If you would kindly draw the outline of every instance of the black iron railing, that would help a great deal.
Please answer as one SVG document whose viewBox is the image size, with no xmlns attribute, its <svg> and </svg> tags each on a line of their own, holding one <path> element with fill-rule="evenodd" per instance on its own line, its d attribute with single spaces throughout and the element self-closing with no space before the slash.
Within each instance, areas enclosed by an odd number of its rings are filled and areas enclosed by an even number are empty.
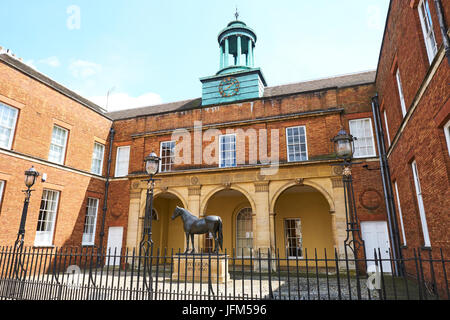
<svg viewBox="0 0 450 320">
<path fill-rule="evenodd" d="M 284 257 L 284 253 L 277 250 L 251 250 L 248 257 L 234 250 L 220 254 L 203 253 L 185 255 L 180 251 L 152 248 L 143 255 L 136 249 L 102 252 L 93 247 L 73 248 L 24 248 L 20 253 L 12 247 L 1 247 L 0 252 L 0 299 L 13 300 L 137 300 L 145 299 L 158 300 L 257 300 L 261 299 L 304 300 L 428 300 L 449 299 L 449 288 L 447 276 L 449 269 L 449 260 L 445 258 L 442 250 L 424 251 L 412 249 L 410 255 L 401 259 L 383 258 L 379 249 L 375 251 L 372 259 L 349 258 L 345 251 L 342 255 L 324 250 L 304 250 L 303 257 Z M 396 265 L 402 267 L 401 273 L 394 269 Z"/>
</svg>

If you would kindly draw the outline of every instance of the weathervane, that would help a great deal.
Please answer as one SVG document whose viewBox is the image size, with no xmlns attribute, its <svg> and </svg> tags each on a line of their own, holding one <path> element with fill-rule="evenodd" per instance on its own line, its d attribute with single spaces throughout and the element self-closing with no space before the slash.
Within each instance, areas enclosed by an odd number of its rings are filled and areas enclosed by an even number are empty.
<svg viewBox="0 0 450 320">
<path fill-rule="evenodd" d="M 237 21 L 239 16 L 237 5 L 236 8 L 236 12 L 235 15 Z"/>
</svg>

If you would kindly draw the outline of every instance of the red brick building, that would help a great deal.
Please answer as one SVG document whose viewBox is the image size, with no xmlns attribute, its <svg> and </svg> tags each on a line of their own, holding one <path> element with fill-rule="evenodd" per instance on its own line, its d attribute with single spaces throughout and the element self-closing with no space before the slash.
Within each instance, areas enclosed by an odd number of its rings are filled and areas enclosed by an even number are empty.
<svg viewBox="0 0 450 320">
<path fill-rule="evenodd" d="M 444 34 L 448 38 L 448 32 L 441 32 L 441 27 L 446 30 L 450 20 L 450 3 L 446 1 L 420 1 L 391 1 L 377 73 L 376 82 L 381 120 L 394 195 L 401 243 L 405 252 L 410 248 L 443 248 L 448 252 L 450 241 L 449 235 L 450 181 L 450 145 L 448 140 L 450 115 L 450 71 L 449 49 L 445 47 Z M 437 3 L 441 3 L 441 14 L 437 10 Z"/>
<path fill-rule="evenodd" d="M 366 72 L 272 87 L 267 85 L 261 70 L 253 66 L 253 48 L 256 44 L 256 34 L 241 21 L 232 22 L 219 34 L 220 70 L 214 75 L 200 79 L 203 87 L 202 98 L 109 113 L 7 54 L 0 54 L 0 102 L 3 134 L 0 149 L 0 244 L 12 244 L 16 236 L 23 203 L 23 172 L 33 165 L 41 173 L 47 173 L 47 180 L 34 186 L 26 227 L 26 244 L 35 246 L 92 245 L 119 249 L 136 247 L 142 237 L 147 185 L 143 158 L 153 150 L 163 158 L 155 192 L 153 239 L 159 248 L 184 249 L 185 243 L 181 222 L 169 219 L 175 206 L 182 206 L 200 217 L 212 214 L 220 215 L 224 221 L 225 248 L 241 250 L 275 248 L 285 257 L 303 256 L 305 250 L 337 250 L 341 256 L 347 232 L 344 190 L 331 139 L 343 128 L 356 137 L 355 157 L 363 163 L 353 167 L 355 199 L 363 237 L 370 253 L 374 247 L 395 248 L 398 242 L 407 246 L 395 253 L 407 255 L 410 249 L 422 246 L 448 249 L 449 169 L 449 66 L 440 25 L 448 23 L 448 19 L 440 19 L 434 3 L 423 1 L 391 1 L 377 72 Z M 377 133 L 385 136 L 386 155 L 380 155 Z M 210 240 L 198 237 L 196 248 L 210 247 Z M 392 192 L 382 186 L 389 172 Z M 442 14 L 447 18 L 450 13 L 450 5 L 445 1 Z M 417 195 L 416 181 L 420 181 L 421 192 Z M 384 132 L 377 132 L 377 126 L 381 121 Z M 390 168 L 384 171 L 384 158 Z"/>
<path fill-rule="evenodd" d="M 450 3 L 446 1 L 416 0 L 408 1 L 394 1 L 390 5 L 377 71 L 376 82 L 378 97 L 374 99 L 374 111 L 378 116 L 378 129 L 384 142 L 381 158 L 389 169 L 385 172 L 390 190 L 392 224 L 397 230 L 400 255 L 405 259 L 420 255 L 428 259 L 441 259 L 448 256 L 450 249 L 450 156 L 450 44 L 447 26 L 450 22 Z M 422 271 L 428 282 L 436 278 L 438 286 L 443 289 L 446 285 L 443 275 L 443 270 L 435 270 L 425 263 Z M 408 261 L 405 265 L 406 274 L 417 274 L 417 267 Z"/>
</svg>

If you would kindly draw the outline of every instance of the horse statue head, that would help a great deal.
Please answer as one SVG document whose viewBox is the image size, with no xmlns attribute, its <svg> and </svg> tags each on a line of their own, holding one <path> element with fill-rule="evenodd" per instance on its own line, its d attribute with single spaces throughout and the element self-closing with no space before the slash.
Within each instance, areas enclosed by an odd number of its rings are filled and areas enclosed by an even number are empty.
<svg viewBox="0 0 450 320">
<path fill-rule="evenodd" d="M 173 220 L 179 216 L 181 216 L 183 213 L 183 208 L 181 208 L 177 206 L 176 207 L 171 218 Z"/>
</svg>

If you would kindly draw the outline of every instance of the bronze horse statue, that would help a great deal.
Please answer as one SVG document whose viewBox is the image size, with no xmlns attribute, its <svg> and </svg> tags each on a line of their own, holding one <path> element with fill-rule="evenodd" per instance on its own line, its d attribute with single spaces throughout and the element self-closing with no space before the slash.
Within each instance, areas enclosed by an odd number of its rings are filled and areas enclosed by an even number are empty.
<svg viewBox="0 0 450 320">
<path fill-rule="evenodd" d="M 189 250 L 189 235 L 191 239 L 192 249 L 191 253 L 195 253 L 194 240 L 194 234 L 205 234 L 210 233 L 213 237 L 215 241 L 215 246 L 214 253 L 218 254 L 218 245 L 222 251 L 223 244 L 222 221 L 219 216 L 207 216 L 201 219 L 195 216 L 187 210 L 183 208 L 177 206 L 175 209 L 171 218 L 173 220 L 179 216 L 182 218 L 184 226 L 184 231 L 186 235 L 187 248 L 185 252 L 186 254 Z"/>
</svg>

